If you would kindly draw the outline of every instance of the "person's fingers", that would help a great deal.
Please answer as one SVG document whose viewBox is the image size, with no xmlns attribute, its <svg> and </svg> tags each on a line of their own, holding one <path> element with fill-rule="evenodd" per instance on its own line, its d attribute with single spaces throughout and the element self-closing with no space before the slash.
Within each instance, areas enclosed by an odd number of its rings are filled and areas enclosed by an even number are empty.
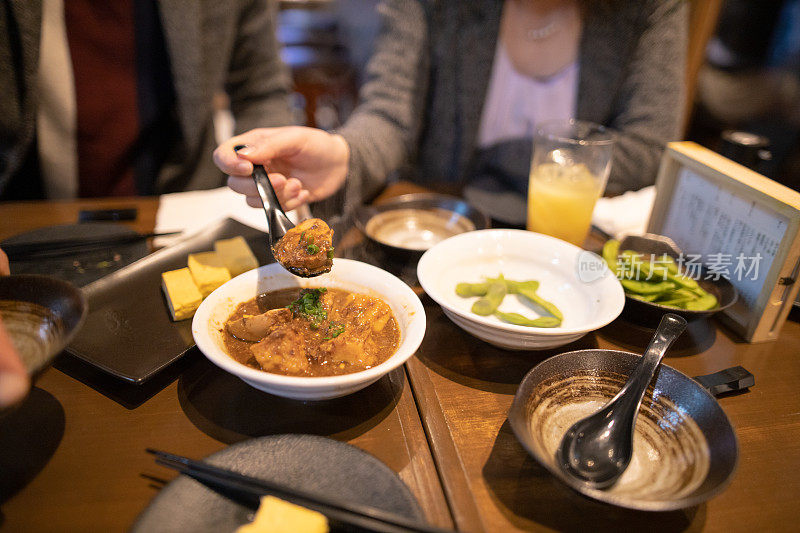
<svg viewBox="0 0 800 533">
<path fill-rule="evenodd" d="M 298 179 L 294 178 L 290 178 L 286 183 L 284 188 L 284 192 L 285 196 L 290 197 L 294 197 L 298 195 L 303 188 L 302 183 Z"/>
<path fill-rule="evenodd" d="M 290 211 L 296 209 L 304 204 L 308 203 L 310 196 L 308 190 L 302 189 L 296 197 L 293 198 L 286 201 L 284 208 L 286 211 Z"/>
<path fill-rule="evenodd" d="M 229 176 L 227 182 L 228 187 L 230 188 L 235 192 L 249 196 L 254 196 L 258 195 L 257 188 L 253 179 L 249 177 L 245 178 L 236 176 Z M 269 178 L 272 185 L 276 192 L 283 190 L 286 184 L 287 180 L 283 174 L 277 173 L 270 173 Z"/>
<path fill-rule="evenodd" d="M 298 195 L 292 198 L 288 198 L 280 199 L 282 207 L 288 212 L 297 208 L 309 202 L 310 196 L 307 190 L 303 189 Z M 246 201 L 247 205 L 253 208 L 262 208 L 261 199 L 257 196 L 247 196 Z"/>
<path fill-rule="evenodd" d="M 0 408 L 7 407 L 16 403 L 25 397 L 30 387 L 30 379 L 18 353 L 0 320 Z"/>
<path fill-rule="evenodd" d="M 240 156 L 237 152 L 237 148 L 249 146 L 254 146 L 263 144 L 265 136 L 269 134 L 270 129 L 266 128 L 259 128 L 247 132 L 229 139 L 220 144 L 213 152 L 213 159 L 216 165 L 224 172 L 231 175 L 244 176 L 252 174 L 252 163 L 248 160 Z"/>
<path fill-rule="evenodd" d="M 306 135 L 304 132 L 305 128 L 297 127 L 285 127 L 283 128 L 273 128 L 266 132 L 262 132 L 258 139 L 254 136 L 245 138 L 244 135 L 233 138 L 240 141 L 236 146 L 241 146 L 236 152 L 239 157 L 246 159 L 255 164 L 265 164 L 275 158 L 289 158 L 302 151 L 307 141 Z"/>
<path fill-rule="evenodd" d="M 213 153 L 213 159 L 216 166 L 226 174 L 240 176 L 248 176 L 252 174 L 253 170 L 253 164 L 249 161 L 238 156 L 232 145 L 224 144 L 217 147 Z"/>
<path fill-rule="evenodd" d="M 284 190 L 288 180 L 284 175 L 276 172 L 270 172 L 268 175 L 274 190 L 278 193 Z"/>
<path fill-rule="evenodd" d="M 246 196 L 255 196 L 258 194 L 256 186 L 252 178 L 245 178 L 233 176 L 229 176 L 227 182 L 228 187 L 233 190 L 233 191 Z"/>
<path fill-rule="evenodd" d="M 302 185 L 299 180 L 293 178 L 288 180 L 284 175 L 277 173 L 270 173 L 269 178 L 275 191 L 279 201 L 286 211 L 294 208 L 286 207 L 288 201 L 297 204 L 296 198 L 302 189 Z M 262 205 L 257 188 L 253 180 L 249 178 L 241 178 L 233 176 L 228 176 L 228 187 L 238 193 L 246 196 L 246 203 L 251 207 L 260 208 Z"/>
<path fill-rule="evenodd" d="M 0 275 L 10 275 L 10 269 L 8 257 L 2 249 L 0 249 Z"/>
</svg>

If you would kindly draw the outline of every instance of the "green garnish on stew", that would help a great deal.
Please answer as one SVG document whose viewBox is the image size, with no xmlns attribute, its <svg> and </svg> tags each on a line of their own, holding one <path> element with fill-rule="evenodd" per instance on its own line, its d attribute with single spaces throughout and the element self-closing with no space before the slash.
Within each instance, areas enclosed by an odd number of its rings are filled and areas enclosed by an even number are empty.
<svg viewBox="0 0 800 533">
<path fill-rule="evenodd" d="M 327 254 L 326 254 L 328 259 L 333 259 L 334 257 L 334 248 L 332 247 L 328 249 Z"/>
<path fill-rule="evenodd" d="M 310 255 L 314 255 L 320 251 L 319 245 L 318 247 L 317 245 L 312 243 L 307 246 L 307 251 Z"/>
<path fill-rule="evenodd" d="M 346 327 L 342 324 L 335 324 L 331 323 L 328 328 L 328 333 L 324 338 L 324 340 L 329 340 L 337 337 L 343 333 Z"/>
<path fill-rule="evenodd" d="M 287 308 L 292 311 L 293 315 L 304 318 L 310 322 L 311 329 L 317 329 L 322 321 L 327 320 L 327 314 L 320 301 L 320 296 L 328 290 L 324 288 L 317 288 L 313 289 L 302 289 L 298 299 L 288 305 Z"/>
</svg>

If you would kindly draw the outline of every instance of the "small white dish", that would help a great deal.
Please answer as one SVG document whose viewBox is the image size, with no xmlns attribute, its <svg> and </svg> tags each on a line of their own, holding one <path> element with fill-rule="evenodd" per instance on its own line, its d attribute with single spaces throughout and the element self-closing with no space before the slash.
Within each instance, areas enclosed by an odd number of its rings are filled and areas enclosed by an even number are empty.
<svg viewBox="0 0 800 533">
<path fill-rule="evenodd" d="M 312 278 L 297 278 L 275 263 L 246 272 L 224 284 L 208 296 L 196 311 L 192 324 L 192 332 L 197 346 L 211 362 L 260 390 L 276 395 L 301 400 L 320 400 L 338 397 L 353 393 L 369 385 L 404 363 L 419 347 L 425 332 L 426 320 L 424 309 L 419 299 L 409 286 L 388 272 L 368 264 L 346 259 L 336 258 L 331 272 Z M 400 328 L 400 343 L 396 352 L 388 359 L 375 367 L 356 373 L 324 377 L 297 377 L 271 373 L 248 367 L 231 358 L 224 349 L 222 332 L 226 321 L 240 303 L 247 301 L 262 293 L 292 287 L 317 287 L 336 288 L 382 298 L 391 308 Z"/>
<path fill-rule="evenodd" d="M 573 342 L 589 332 L 600 328 L 614 320 L 621 312 L 625 302 L 624 293 L 619 282 L 609 271 L 599 256 L 553 237 L 522 230 L 490 229 L 458 235 L 441 242 L 426 252 L 418 263 L 417 276 L 425 292 L 442 307 L 446 315 L 461 328 L 479 338 L 502 348 L 516 350 L 531 350 L 551 348 Z M 558 307 L 564 316 L 562 326 L 555 328 L 540 328 L 509 324 L 494 316 L 481 316 L 470 312 L 476 298 L 462 298 L 455 293 L 455 286 L 461 282 L 478 282 L 501 274 L 511 280 L 536 280 L 540 282 L 538 294 Z M 534 318 L 537 314 L 524 299 L 516 295 L 506 295 L 499 309 L 505 312 L 515 312 Z"/>
</svg>

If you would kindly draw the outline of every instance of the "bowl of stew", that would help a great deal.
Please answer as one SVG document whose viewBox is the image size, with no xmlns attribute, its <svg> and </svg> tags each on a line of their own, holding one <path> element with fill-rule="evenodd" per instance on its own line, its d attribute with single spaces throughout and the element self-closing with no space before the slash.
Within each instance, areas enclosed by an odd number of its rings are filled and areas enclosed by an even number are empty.
<svg viewBox="0 0 800 533">
<path fill-rule="evenodd" d="M 302 400 L 321 400 L 347 395 L 366 387 L 402 364 L 415 353 L 424 336 L 426 321 L 424 309 L 418 297 L 407 284 L 384 270 L 362 262 L 337 258 L 330 272 L 313 278 L 298 278 L 276 263 L 246 272 L 221 286 L 205 299 L 195 314 L 192 325 L 193 336 L 199 349 L 211 362 L 258 389 L 275 395 Z"/>
</svg>

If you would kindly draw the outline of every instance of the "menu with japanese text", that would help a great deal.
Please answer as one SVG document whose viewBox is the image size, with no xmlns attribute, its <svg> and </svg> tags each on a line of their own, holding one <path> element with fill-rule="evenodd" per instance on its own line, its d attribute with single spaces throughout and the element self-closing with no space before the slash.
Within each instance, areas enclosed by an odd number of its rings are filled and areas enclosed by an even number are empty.
<svg viewBox="0 0 800 533">
<path fill-rule="evenodd" d="M 784 216 L 767 209 L 753 201 L 742 198 L 684 166 L 678 175 L 673 197 L 666 215 L 662 233 L 673 239 L 683 252 L 684 269 L 689 270 L 693 264 L 706 266 L 706 277 L 726 277 L 739 290 L 739 311 L 746 312 L 754 307 L 788 226 L 789 220 Z"/>
</svg>

